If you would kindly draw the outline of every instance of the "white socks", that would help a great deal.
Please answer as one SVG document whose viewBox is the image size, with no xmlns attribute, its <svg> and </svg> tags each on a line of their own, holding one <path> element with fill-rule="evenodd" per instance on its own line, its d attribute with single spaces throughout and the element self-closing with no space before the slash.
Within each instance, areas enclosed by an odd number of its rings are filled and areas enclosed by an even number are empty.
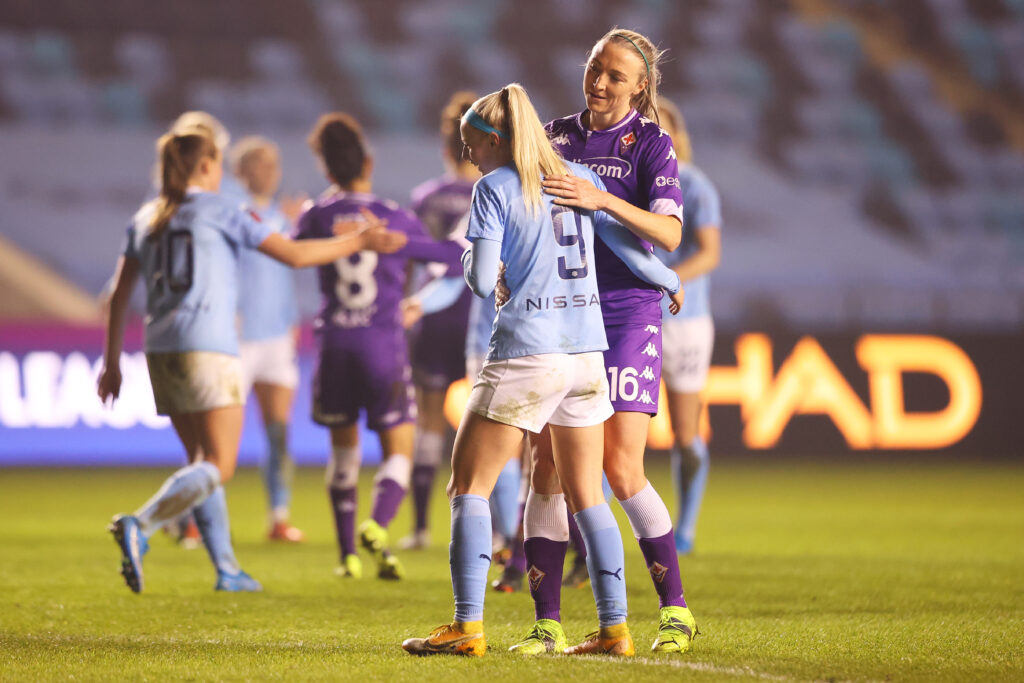
<svg viewBox="0 0 1024 683">
<path fill-rule="evenodd" d="M 569 542 L 569 529 L 566 504 L 564 494 L 538 494 L 531 489 L 527 497 L 524 515 L 524 538 L 544 538 L 558 542 Z"/>
<path fill-rule="evenodd" d="M 649 481 L 643 490 L 628 499 L 619 501 L 628 518 L 633 531 L 636 538 L 658 538 L 672 531 L 672 520 L 665 504 Z"/>
<path fill-rule="evenodd" d="M 444 434 L 433 432 L 424 431 L 417 434 L 416 442 L 413 451 L 413 464 L 434 467 L 439 467 L 441 463 L 445 441 Z"/>
<path fill-rule="evenodd" d="M 358 481 L 359 470 L 361 463 L 361 451 L 359 447 L 335 446 L 332 450 L 331 457 L 327 465 L 325 475 L 326 483 L 330 488 L 340 489 L 355 488 Z"/>
</svg>

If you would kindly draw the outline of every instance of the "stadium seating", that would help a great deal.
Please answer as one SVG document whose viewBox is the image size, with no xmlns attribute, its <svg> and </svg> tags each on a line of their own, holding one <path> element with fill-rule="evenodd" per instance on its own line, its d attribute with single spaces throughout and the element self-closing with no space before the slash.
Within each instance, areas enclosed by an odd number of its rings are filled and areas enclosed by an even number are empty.
<svg viewBox="0 0 1024 683">
<path fill-rule="evenodd" d="M 611 25 L 642 27 L 669 50 L 661 93 L 681 106 L 693 134 L 697 157 L 739 147 L 794 184 L 841 196 L 868 227 L 898 242 L 910 241 L 951 267 L 977 268 L 981 253 L 1004 279 L 1016 279 L 1020 261 L 999 256 L 1007 251 L 1020 255 L 1024 239 L 1024 132 L 1024 73 L 1024 1 L 910 0 L 899 2 L 839 0 L 781 3 L 738 0 L 677 3 L 660 0 L 566 0 L 393 2 L 308 0 L 282 5 L 275 0 L 224 0 L 213 5 L 197 0 L 152 4 L 129 0 L 75 1 L 0 0 L 0 123 L 81 127 L 159 128 L 185 108 L 212 110 L 233 129 L 303 132 L 319 112 L 336 107 L 351 111 L 376 133 L 432 135 L 439 106 L 456 87 L 486 92 L 510 80 L 523 82 L 545 118 L 580 110 L 581 65 L 591 42 Z"/>
</svg>

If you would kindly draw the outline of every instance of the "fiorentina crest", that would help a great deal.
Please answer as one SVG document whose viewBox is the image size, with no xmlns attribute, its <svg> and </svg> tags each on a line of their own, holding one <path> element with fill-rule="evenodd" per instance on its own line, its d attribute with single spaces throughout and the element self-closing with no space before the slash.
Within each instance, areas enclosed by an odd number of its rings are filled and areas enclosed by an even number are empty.
<svg viewBox="0 0 1024 683">
<path fill-rule="evenodd" d="M 663 580 L 668 570 L 669 569 L 656 561 L 648 567 L 648 568 L 653 580 L 657 583 L 661 584 Z"/>
<path fill-rule="evenodd" d="M 635 132 L 631 131 L 620 138 L 620 155 L 625 153 L 628 150 L 636 143 L 637 139 Z"/>
<path fill-rule="evenodd" d="M 527 573 L 527 577 L 529 581 L 532 590 L 536 591 L 546 574 L 546 573 L 538 569 L 535 565 L 531 565 Z"/>
</svg>

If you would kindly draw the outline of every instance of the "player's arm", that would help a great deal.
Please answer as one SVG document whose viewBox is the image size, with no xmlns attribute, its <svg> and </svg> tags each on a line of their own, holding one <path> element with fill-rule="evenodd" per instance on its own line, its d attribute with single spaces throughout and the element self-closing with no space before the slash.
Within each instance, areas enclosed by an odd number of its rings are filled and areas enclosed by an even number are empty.
<svg viewBox="0 0 1024 683">
<path fill-rule="evenodd" d="M 560 177 L 546 177 L 543 182 L 545 192 L 558 198 L 552 201 L 557 204 L 575 207 L 585 210 L 598 210 L 606 212 L 638 237 L 668 251 L 674 250 L 682 240 L 682 222 L 677 216 L 653 213 L 635 206 L 596 186 L 587 179 L 569 175 Z"/>
<path fill-rule="evenodd" d="M 712 224 L 700 226 L 695 232 L 695 239 L 698 250 L 672 268 L 679 277 L 684 282 L 714 270 L 718 267 L 721 257 L 721 236 L 719 226 Z"/>
<path fill-rule="evenodd" d="M 679 292 L 681 285 L 680 278 L 674 271 L 666 266 L 653 254 L 644 249 L 628 231 L 617 223 L 606 218 L 595 220 L 594 225 L 596 234 L 630 270 L 635 276 L 648 283 L 672 293 Z"/>
<path fill-rule="evenodd" d="M 140 272 L 140 261 L 136 258 L 122 255 L 118 261 L 113 279 L 114 285 L 109 301 L 104 356 L 104 366 L 98 379 L 98 395 L 104 403 L 118 399 L 122 379 L 119 363 L 122 348 L 126 314 L 134 288 Z"/>
<path fill-rule="evenodd" d="M 478 238 L 472 241 L 471 247 L 464 252 L 462 260 L 466 282 L 474 293 L 481 298 L 487 298 L 494 289 L 498 279 L 501 248 L 500 242 L 484 238 Z"/>
<path fill-rule="evenodd" d="M 433 262 L 443 264 L 450 269 L 459 267 L 460 257 L 466 245 L 454 240 L 436 241 L 425 235 L 412 234 L 408 236 L 408 241 L 402 250 L 402 254 L 413 260 L 424 262 Z"/>
<path fill-rule="evenodd" d="M 674 271 L 665 266 L 659 259 L 638 244 L 633 236 L 622 227 L 607 217 L 596 214 L 595 219 L 595 233 L 630 270 L 637 277 L 668 292 L 670 299 L 669 310 L 674 315 L 679 312 L 683 304 L 685 294 L 681 287 L 681 281 Z"/>
<path fill-rule="evenodd" d="M 357 252 L 367 250 L 383 253 L 393 253 L 405 246 L 406 238 L 404 233 L 386 230 L 386 223 L 364 209 L 365 221 L 360 221 L 358 226 L 335 237 L 294 240 L 277 233 L 271 233 L 258 243 L 258 250 L 271 257 L 294 268 L 301 268 L 326 264 L 351 255 Z"/>
</svg>

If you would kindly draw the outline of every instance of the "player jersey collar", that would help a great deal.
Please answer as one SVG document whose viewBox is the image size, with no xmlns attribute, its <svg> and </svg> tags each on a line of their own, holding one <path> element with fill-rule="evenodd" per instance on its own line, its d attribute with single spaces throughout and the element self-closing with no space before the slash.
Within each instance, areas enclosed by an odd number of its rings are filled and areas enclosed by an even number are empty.
<svg viewBox="0 0 1024 683">
<path fill-rule="evenodd" d="M 579 130 L 584 137 L 588 135 L 597 135 L 613 133 L 632 122 L 639 114 L 637 110 L 631 108 L 628 114 L 622 120 L 610 127 L 599 131 L 590 130 L 585 127 L 582 120 L 583 115 L 589 110 L 585 110 L 577 114 L 575 118 L 576 124 Z"/>
<path fill-rule="evenodd" d="M 359 200 L 367 202 L 372 202 L 378 199 L 374 194 L 370 193 L 346 191 L 336 185 L 331 185 L 325 191 L 322 196 L 323 200 L 341 199 L 346 198 Z"/>
</svg>

